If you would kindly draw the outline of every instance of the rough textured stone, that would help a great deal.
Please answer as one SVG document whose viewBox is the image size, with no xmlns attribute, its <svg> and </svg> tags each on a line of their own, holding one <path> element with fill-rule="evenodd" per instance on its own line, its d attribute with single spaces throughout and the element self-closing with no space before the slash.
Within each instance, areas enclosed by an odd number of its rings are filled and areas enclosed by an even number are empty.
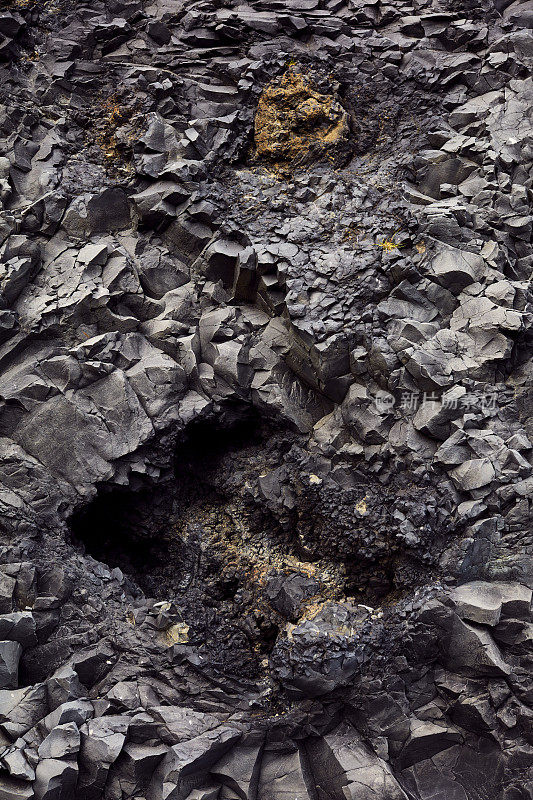
<svg viewBox="0 0 533 800">
<path fill-rule="evenodd" d="M 22 649 L 21 645 L 17 642 L 13 641 L 0 641 L 0 689 L 17 688 L 18 684 L 18 667 Z"/>
<path fill-rule="evenodd" d="M 0 18 L 0 797 L 57 800 L 392 800 L 520 800 L 531 795 L 533 519 L 531 217 L 532 153 L 531 13 L 522 0 L 411 3 L 316 0 L 198 3 L 33 3 L 5 0 Z"/>
<path fill-rule="evenodd" d="M 479 582 L 464 584 L 452 591 L 451 597 L 456 606 L 456 610 L 460 617 L 476 623 L 492 626 L 496 625 L 499 621 L 502 608 L 502 595 L 497 587 L 489 583 Z"/>
<path fill-rule="evenodd" d="M 255 119 L 254 140 L 257 159 L 283 166 L 299 166 L 307 162 L 342 158 L 347 151 L 349 130 L 347 114 L 334 94 L 326 95 L 313 88 L 313 77 L 291 67 L 280 79 L 273 82 L 262 91 Z"/>
</svg>

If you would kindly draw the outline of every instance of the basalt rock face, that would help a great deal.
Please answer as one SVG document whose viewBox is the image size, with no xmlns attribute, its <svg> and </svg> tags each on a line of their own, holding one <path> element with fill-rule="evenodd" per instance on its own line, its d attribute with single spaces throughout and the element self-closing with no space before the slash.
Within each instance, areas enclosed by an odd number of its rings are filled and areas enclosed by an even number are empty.
<svg viewBox="0 0 533 800">
<path fill-rule="evenodd" d="M 531 275 L 533 148 L 531 10 L 523 1 L 361 3 L 357 0 L 259 0 L 248 3 L 27 2 L 7 0 L 0 13 L 0 798 L 43 800 L 519 800 L 533 797 L 533 589 Z"/>
</svg>

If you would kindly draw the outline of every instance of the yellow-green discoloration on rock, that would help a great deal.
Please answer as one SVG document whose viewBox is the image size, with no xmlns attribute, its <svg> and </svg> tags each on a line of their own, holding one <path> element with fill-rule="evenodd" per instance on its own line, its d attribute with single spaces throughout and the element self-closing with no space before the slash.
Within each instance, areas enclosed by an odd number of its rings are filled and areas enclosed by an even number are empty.
<svg viewBox="0 0 533 800">
<path fill-rule="evenodd" d="M 301 72 L 295 67 L 291 67 L 279 78 L 269 84 L 262 92 L 256 113 L 254 135 L 256 160 L 270 163 L 283 171 L 308 163 L 327 160 L 337 165 L 339 159 L 347 157 L 349 134 L 348 115 L 334 94 L 322 94 L 314 88 L 311 76 Z"/>
<path fill-rule="evenodd" d="M 189 625 L 183 623 L 175 623 L 165 631 L 165 639 L 169 645 L 178 644 L 182 644 L 188 642 Z"/>
</svg>

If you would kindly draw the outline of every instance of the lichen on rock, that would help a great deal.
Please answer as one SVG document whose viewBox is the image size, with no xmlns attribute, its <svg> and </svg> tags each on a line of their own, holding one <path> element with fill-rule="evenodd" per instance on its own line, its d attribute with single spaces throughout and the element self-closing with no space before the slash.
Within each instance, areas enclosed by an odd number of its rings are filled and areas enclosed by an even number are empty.
<svg viewBox="0 0 533 800">
<path fill-rule="evenodd" d="M 328 161 L 336 166 L 345 161 L 350 151 L 350 130 L 348 113 L 343 107 L 335 91 L 327 94 L 318 90 L 312 75 L 301 71 L 292 65 L 286 72 L 265 87 L 260 97 L 256 113 L 254 130 L 255 160 L 269 163 L 284 173 L 305 164 Z"/>
</svg>

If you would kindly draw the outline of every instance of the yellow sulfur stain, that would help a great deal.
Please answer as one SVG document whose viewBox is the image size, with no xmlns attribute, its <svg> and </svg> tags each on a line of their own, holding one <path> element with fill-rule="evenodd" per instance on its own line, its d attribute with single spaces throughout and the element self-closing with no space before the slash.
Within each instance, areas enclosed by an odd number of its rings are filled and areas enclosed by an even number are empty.
<svg viewBox="0 0 533 800">
<path fill-rule="evenodd" d="M 174 623 L 165 633 L 165 637 L 170 647 L 172 644 L 183 644 L 189 641 L 188 640 L 189 626 L 184 623 Z"/>
<path fill-rule="evenodd" d="M 366 495 L 365 498 L 364 498 L 358 502 L 355 506 L 356 510 L 362 515 L 365 515 L 367 512 Z"/>
<path fill-rule="evenodd" d="M 271 83 L 263 91 L 259 101 L 255 120 L 254 133 L 255 155 L 257 160 L 271 163 L 279 170 L 295 167 L 311 161 L 333 160 L 346 145 L 349 137 L 348 115 L 335 96 L 321 93 L 314 88 L 310 77 L 292 65 L 282 76 Z"/>
</svg>

